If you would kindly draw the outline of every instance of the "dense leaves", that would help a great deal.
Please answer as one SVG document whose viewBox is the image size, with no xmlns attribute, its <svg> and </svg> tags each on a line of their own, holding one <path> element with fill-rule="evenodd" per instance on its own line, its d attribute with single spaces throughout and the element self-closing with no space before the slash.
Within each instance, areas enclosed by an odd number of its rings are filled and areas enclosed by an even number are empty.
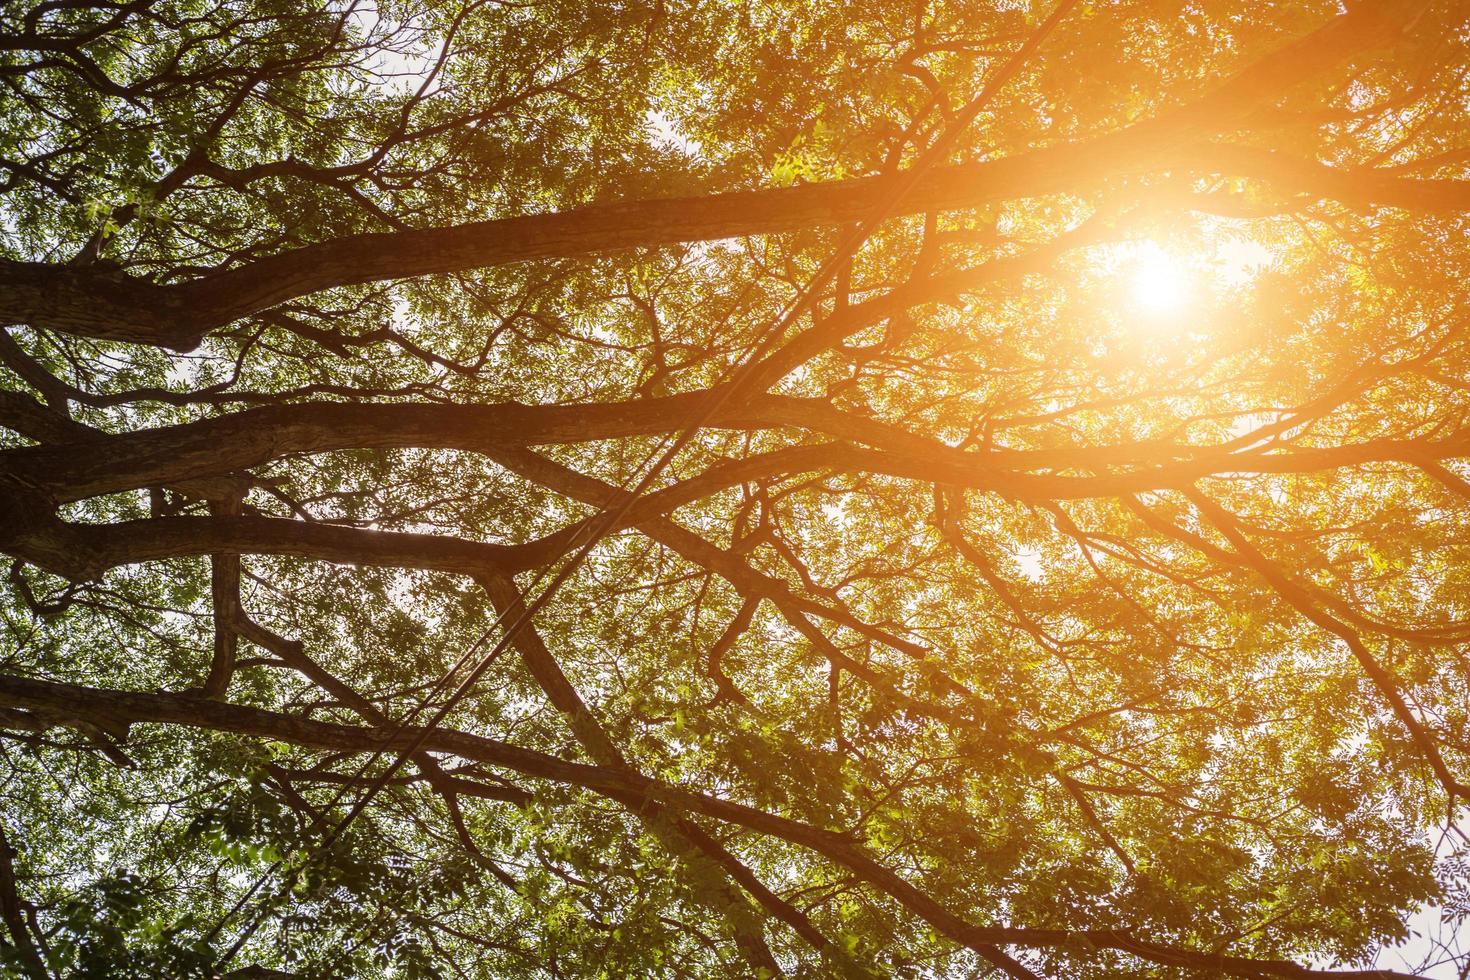
<svg viewBox="0 0 1470 980">
<path fill-rule="evenodd" d="M 1462 314 L 1470 303 L 1470 23 L 1454 0 L 1326 2 L 580 2 L 44 2 L 0 11 L 0 955 L 15 977 L 1109 977 L 1378 975 L 1376 969 L 1465 977 L 1470 783 L 1470 341 Z"/>
</svg>

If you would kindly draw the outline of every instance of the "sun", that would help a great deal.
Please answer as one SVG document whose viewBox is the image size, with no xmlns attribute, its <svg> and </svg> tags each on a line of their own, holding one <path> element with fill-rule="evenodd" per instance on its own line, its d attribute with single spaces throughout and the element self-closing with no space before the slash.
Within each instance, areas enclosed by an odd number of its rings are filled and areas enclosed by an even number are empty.
<svg viewBox="0 0 1470 980">
<path fill-rule="evenodd" d="M 1183 262 L 1154 243 L 1148 241 L 1138 248 L 1129 265 L 1130 292 L 1133 302 L 1144 312 L 1160 315 L 1178 311 L 1187 303 L 1190 290 L 1189 276 Z"/>
</svg>

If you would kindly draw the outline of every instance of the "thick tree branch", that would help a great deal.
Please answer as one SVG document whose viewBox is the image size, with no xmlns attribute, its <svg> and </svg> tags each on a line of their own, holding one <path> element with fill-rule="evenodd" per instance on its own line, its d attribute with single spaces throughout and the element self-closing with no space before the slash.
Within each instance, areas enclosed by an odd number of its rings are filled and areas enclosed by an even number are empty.
<svg viewBox="0 0 1470 980">
<path fill-rule="evenodd" d="M 617 403 L 532 406 L 518 404 L 476 405 L 306 404 L 253 409 L 202 421 L 87 439 L 83 453 L 73 444 L 52 444 L 0 451 L 0 471 L 61 503 L 146 486 L 170 485 L 214 488 L 221 477 L 291 455 L 358 449 L 433 448 L 494 454 L 511 447 L 585 442 L 673 431 L 724 397 L 724 389 L 714 388 L 678 395 Z M 788 428 L 829 435 L 874 447 L 870 450 L 835 442 L 797 447 L 765 457 L 774 463 L 741 460 L 722 477 L 703 477 L 716 490 L 720 479 L 741 480 L 814 468 L 853 469 L 994 491 L 1017 497 L 1059 499 L 1112 496 L 1184 485 L 1217 473 L 1301 473 L 1380 462 L 1427 463 L 1470 453 L 1470 430 L 1435 439 L 1375 439 L 1335 446 L 1249 449 L 1154 442 L 1043 450 L 960 449 L 889 423 L 843 411 L 823 400 L 760 394 L 720 407 L 708 421 L 709 427 L 739 429 Z M 704 492 L 696 481 L 686 490 L 665 492 L 668 500 Z M 19 398 L 12 408 L 25 421 L 33 417 Z"/>
<path fill-rule="evenodd" d="M 422 748 L 506 768 L 530 776 L 582 787 L 614 799 L 633 797 L 716 819 L 779 838 L 824 855 L 889 895 L 954 941 L 973 948 L 1001 944 L 1038 948 L 1073 947 L 1079 942 L 1130 953 L 1156 963 L 1222 972 L 1238 977 L 1337 978 L 1344 980 L 1389 980 L 1409 975 L 1379 970 L 1357 971 L 1313 970 L 1288 961 L 1251 959 L 1182 949 L 1144 940 L 1123 929 L 1051 929 L 972 925 L 871 857 L 847 837 L 741 804 L 658 782 L 625 769 L 574 763 L 485 737 L 447 729 L 435 729 L 422 740 Z M 387 730 L 314 721 L 254 708 L 177 695 L 114 691 L 0 674 L 0 705 L 60 712 L 77 717 L 97 716 L 137 723 L 171 724 L 278 740 L 310 748 L 352 752 L 406 749 L 419 741 L 421 732 L 413 728 Z"/>
<path fill-rule="evenodd" d="M 87 268 L 0 261 L 0 320 L 85 336 L 190 350 L 209 332 L 238 318 L 323 289 L 553 257 L 772 233 L 859 220 L 873 213 L 890 190 L 887 179 L 868 178 L 798 187 L 734 192 L 703 197 L 604 204 L 561 213 L 519 217 L 437 229 L 351 236 L 289 251 L 193 281 L 168 286 Z M 1385 0 L 1364 0 L 1316 31 L 1266 57 L 1195 102 L 1110 135 L 996 160 L 935 170 L 922 177 L 894 211 L 899 214 L 961 209 L 995 201 L 1075 190 L 1108 177 L 1186 167 L 1218 170 L 1217 149 L 1198 138 L 1238 128 L 1259 106 L 1367 48 L 1393 42 L 1407 11 Z M 1386 177 L 1326 179 L 1315 165 L 1298 166 L 1246 153 L 1232 157 L 1227 149 L 1219 156 L 1234 169 L 1245 166 L 1259 174 L 1351 191 L 1354 201 L 1387 193 L 1393 203 L 1461 211 L 1469 198 L 1460 182 Z"/>
<path fill-rule="evenodd" d="M 500 568 L 516 550 L 502 546 L 440 535 L 379 531 L 328 524 L 252 516 L 226 517 L 169 517 L 96 525 L 61 522 L 23 489 L 0 498 L 0 550 L 73 581 L 93 580 L 110 568 L 143 562 L 220 553 L 286 555 L 346 564 L 418 569 L 472 575 Z"/>
<path fill-rule="evenodd" d="M 211 555 L 211 589 L 214 623 L 214 639 L 212 660 L 202 688 L 204 696 L 217 698 L 225 694 L 233 674 L 238 644 L 238 634 L 234 624 L 241 617 L 240 600 L 241 561 L 239 553 L 225 552 Z M 237 517 L 241 514 L 241 498 L 237 496 L 209 502 L 210 515 Z"/>
<path fill-rule="evenodd" d="M 14 862 L 17 852 L 10 842 L 2 823 L 0 823 L 0 918 L 4 923 L 9 936 L 9 943 L 17 952 L 24 975 L 35 980 L 47 980 L 49 975 L 27 925 L 18 893 Z M 5 723 L 0 718 L 0 726 Z"/>
</svg>

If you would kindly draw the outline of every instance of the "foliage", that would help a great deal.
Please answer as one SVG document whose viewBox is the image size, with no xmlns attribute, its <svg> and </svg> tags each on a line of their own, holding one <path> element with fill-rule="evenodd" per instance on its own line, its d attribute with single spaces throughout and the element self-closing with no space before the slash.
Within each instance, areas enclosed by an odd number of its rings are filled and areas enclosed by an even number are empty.
<svg viewBox="0 0 1470 980">
<path fill-rule="evenodd" d="M 1470 358 L 1469 25 L 1463 3 L 1104 0 L 975 3 L 406 0 L 144 0 L 6 5 L 0 19 L 0 616 L 0 972 L 20 977 L 964 977 L 1304 976 L 1401 964 L 1464 976 L 1470 781 Z M 445 693 L 493 651 L 465 698 Z M 1442 929 L 1394 954 L 1428 916 Z"/>
</svg>

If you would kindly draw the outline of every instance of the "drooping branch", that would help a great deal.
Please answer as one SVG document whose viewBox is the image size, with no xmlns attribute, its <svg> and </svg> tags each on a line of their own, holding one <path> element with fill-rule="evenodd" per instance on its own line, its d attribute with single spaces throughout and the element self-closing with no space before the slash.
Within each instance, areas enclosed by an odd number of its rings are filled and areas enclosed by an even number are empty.
<svg viewBox="0 0 1470 980">
<path fill-rule="evenodd" d="M 1055 929 L 973 925 L 870 856 L 848 837 L 742 804 L 659 782 L 626 769 L 570 762 L 490 738 L 443 728 L 425 734 L 413 728 L 381 729 L 315 721 L 255 708 L 177 695 L 108 690 L 0 674 L 0 706 L 49 711 L 80 718 L 95 717 L 132 724 L 160 723 L 267 738 L 309 748 L 351 752 L 394 751 L 420 744 L 427 751 L 451 754 L 556 782 L 582 787 L 613 799 L 641 799 L 726 822 L 812 850 L 843 866 L 933 925 L 940 933 L 965 946 L 1013 945 L 1034 948 L 1074 948 L 1080 940 L 1094 948 L 1120 950 L 1160 964 L 1219 971 L 1238 977 L 1335 978 L 1342 980 L 1412 980 L 1407 974 L 1381 970 L 1315 970 L 1289 961 L 1254 959 L 1196 951 L 1143 940 L 1127 929 Z"/>
<path fill-rule="evenodd" d="M 1319 607 L 1306 589 L 1291 580 L 1245 536 L 1236 518 L 1199 489 L 1190 489 L 1184 495 L 1233 546 L 1246 564 L 1268 582 L 1278 595 L 1312 623 L 1342 640 L 1387 702 L 1396 718 L 1405 726 L 1415 746 L 1423 756 L 1450 799 L 1451 811 L 1455 800 L 1470 799 L 1470 785 L 1456 777 L 1448 768 L 1438 746 L 1406 703 L 1398 682 L 1370 651 L 1356 630 Z"/>
<path fill-rule="evenodd" d="M 695 866 L 691 881 L 703 900 L 728 921 L 739 945 L 754 966 L 780 976 L 782 972 L 766 944 L 760 924 L 721 872 L 730 874 L 770 914 L 791 926 L 817 950 L 833 957 L 845 976 L 857 979 L 872 976 L 827 939 L 803 913 L 771 892 L 733 855 L 685 818 L 667 814 L 661 805 L 637 799 L 630 808 L 652 834 Z M 555 708 L 562 713 L 578 741 L 598 765 L 616 770 L 632 771 L 625 758 L 568 679 L 527 614 L 526 604 L 515 582 L 506 575 L 486 575 L 479 579 L 530 673 Z M 710 864 L 718 877 L 711 880 L 700 868 Z"/>
</svg>

